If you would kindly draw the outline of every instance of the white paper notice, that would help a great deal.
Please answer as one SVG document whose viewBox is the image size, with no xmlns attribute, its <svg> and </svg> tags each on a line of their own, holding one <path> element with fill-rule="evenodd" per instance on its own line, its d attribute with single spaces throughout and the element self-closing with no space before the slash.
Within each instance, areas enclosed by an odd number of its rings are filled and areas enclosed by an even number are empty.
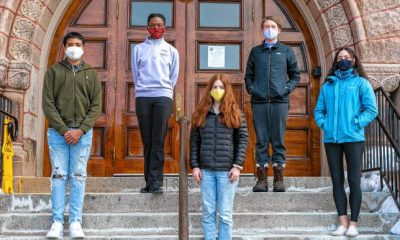
<svg viewBox="0 0 400 240">
<path fill-rule="evenodd" d="M 225 66 L 225 46 L 208 46 L 208 67 L 211 68 L 224 68 Z"/>
</svg>

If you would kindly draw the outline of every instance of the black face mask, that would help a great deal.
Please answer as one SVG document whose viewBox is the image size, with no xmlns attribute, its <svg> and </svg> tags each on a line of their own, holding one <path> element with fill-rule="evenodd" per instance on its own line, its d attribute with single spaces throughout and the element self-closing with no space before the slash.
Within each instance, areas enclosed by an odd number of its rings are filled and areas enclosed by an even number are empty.
<svg viewBox="0 0 400 240">
<path fill-rule="evenodd" d="M 341 60 L 336 62 L 336 68 L 342 70 L 340 71 L 345 71 L 349 69 L 351 66 L 352 68 L 352 60 L 344 59 Z"/>
</svg>

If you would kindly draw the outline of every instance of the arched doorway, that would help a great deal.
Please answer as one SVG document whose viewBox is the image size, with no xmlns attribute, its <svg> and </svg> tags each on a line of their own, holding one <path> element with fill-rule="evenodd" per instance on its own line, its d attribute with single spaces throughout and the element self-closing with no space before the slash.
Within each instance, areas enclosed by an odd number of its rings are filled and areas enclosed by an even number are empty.
<svg viewBox="0 0 400 240">
<path fill-rule="evenodd" d="M 152 1 L 136 0 L 87 0 L 73 2 L 67 11 L 56 32 L 51 48 L 56 50 L 49 56 L 49 66 L 63 58 L 62 38 L 67 31 L 80 31 L 87 39 L 85 60 L 97 69 L 103 85 L 103 111 L 95 126 L 93 146 L 88 166 L 88 174 L 94 176 L 108 176 L 116 174 L 143 173 L 142 146 L 134 106 L 133 84 L 130 71 L 130 53 L 133 46 L 142 41 L 147 35 L 146 24 L 148 12 L 162 12 L 167 18 L 168 30 L 164 38 L 177 48 L 181 56 L 180 74 L 175 92 L 182 100 L 184 112 L 187 116 L 192 112 L 206 82 L 211 75 L 222 72 L 230 75 L 238 101 L 246 115 L 251 135 L 251 139 L 244 171 L 251 174 L 254 170 L 254 158 L 253 149 L 255 137 L 252 125 L 249 97 L 245 92 L 243 80 L 247 58 L 252 46 L 261 43 L 262 37 L 260 26 L 261 19 L 267 15 L 277 15 L 284 21 L 284 28 L 279 40 L 291 46 L 296 54 L 301 72 L 301 83 L 291 96 L 291 106 L 286 139 L 288 162 L 287 175 L 306 176 L 320 174 L 320 133 L 313 123 L 312 112 L 319 89 L 319 80 L 314 78 L 311 73 L 314 66 L 318 65 L 316 52 L 309 29 L 295 5 L 291 1 L 267 0 L 240 1 L 196 0 L 188 2 L 175 0 Z M 165 173 L 174 173 L 178 171 L 178 151 L 179 147 L 178 126 L 174 114 L 171 118 L 166 144 L 166 158 Z M 50 169 L 46 145 L 45 150 L 44 175 L 49 175 Z M 218 56 L 211 54 L 212 50 L 219 50 Z"/>
</svg>

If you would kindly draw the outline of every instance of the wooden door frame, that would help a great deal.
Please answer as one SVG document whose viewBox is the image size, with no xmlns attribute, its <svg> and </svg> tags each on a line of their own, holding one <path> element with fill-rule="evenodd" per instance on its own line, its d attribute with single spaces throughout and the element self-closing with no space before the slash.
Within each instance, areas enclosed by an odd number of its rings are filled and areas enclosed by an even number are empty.
<svg viewBox="0 0 400 240">
<path fill-rule="evenodd" d="M 310 79 L 313 83 L 312 88 L 308 94 L 310 94 L 310 101 L 309 106 L 314 107 L 316 103 L 319 94 L 320 88 L 320 79 L 315 78 L 312 73 L 314 67 L 319 66 L 319 62 L 318 53 L 309 26 L 301 13 L 296 5 L 291 1 L 273 0 L 284 5 L 291 14 L 291 16 L 295 18 L 297 24 L 304 36 L 305 40 L 304 42 L 309 53 Z M 312 142 L 309 143 L 311 147 L 310 156 L 312 160 L 312 167 L 311 165 L 312 176 L 320 176 L 321 172 L 321 150 L 320 146 L 321 138 L 321 134 L 319 129 L 315 123 L 312 108 L 309 111 L 310 114 L 311 128 L 310 130 L 312 134 L 310 138 Z M 288 121 L 288 126 L 290 126 L 290 121 Z"/>
<path fill-rule="evenodd" d="M 299 8 L 299 4 L 292 1 L 284 1 L 284 5 L 293 13 L 295 12 L 301 18 L 296 18 L 296 20 L 300 19 L 302 21 L 298 21 L 299 27 L 301 27 L 304 33 L 310 41 L 306 41 L 306 44 L 309 50 L 310 54 L 315 53 L 315 57 L 310 56 L 310 60 L 316 64 L 310 62 L 310 66 L 324 65 L 321 67 L 325 69 L 323 52 L 320 48 L 321 44 L 315 37 L 318 36 L 315 28 L 312 35 L 310 29 L 312 29 L 311 25 L 306 23 L 313 20 L 307 19 L 301 14 L 300 10 L 305 11 L 305 9 Z M 71 1 L 71 4 L 65 8 L 67 8 L 64 14 L 60 18 L 61 20 L 56 29 L 51 45 L 48 58 L 48 68 L 51 64 L 56 62 L 58 49 L 61 47 L 65 29 L 66 29 L 71 22 L 76 11 L 83 6 L 82 2 L 76 1 Z M 313 165 L 313 175 L 320 175 L 321 169 L 321 158 L 322 154 L 320 153 L 321 135 L 319 130 L 314 130 L 311 138 L 318 143 L 317 146 L 312 145 L 312 153 L 316 158 L 315 153 L 320 160 L 317 165 Z M 313 84 L 313 88 L 311 90 L 312 99 L 316 99 L 319 93 L 320 84 Z M 43 146 L 45 159 L 49 159 L 48 147 L 46 134 L 44 134 L 43 140 L 44 142 Z M 45 176 L 49 174 L 51 165 L 43 163 L 43 173 Z M 186 80 L 187 73 L 186 68 L 181 70 L 181 73 Z M 43 130 L 47 129 L 47 121 L 45 121 L 45 127 Z M 309 106 L 314 106 L 316 102 L 312 102 Z M 185 112 L 187 113 L 186 103 L 184 106 Z M 318 129 L 313 122 L 312 127 Z M 314 79 L 315 81 L 319 83 L 319 79 Z M 316 50 L 315 40 L 318 48 Z M 46 132 L 44 131 L 40 135 Z"/>
<path fill-rule="evenodd" d="M 59 57 L 59 51 L 63 46 L 63 39 L 66 33 L 66 30 L 71 27 L 72 23 L 77 20 L 76 18 L 80 17 L 92 0 L 85 0 L 83 1 L 72 1 L 61 18 L 60 23 L 56 27 L 55 33 L 50 46 L 50 49 L 56 51 L 50 51 L 50 53 L 47 62 L 47 68 L 45 71 L 58 61 Z M 45 131 L 48 127 L 48 123 L 44 116 L 43 119 L 44 119 L 43 140 L 44 141 L 43 148 L 43 176 L 50 176 L 51 168 L 49 152 L 48 148 L 47 135 Z M 112 11 L 116 12 L 116 4 L 109 4 L 111 1 L 106 0 L 106 7 L 108 11 L 106 12 L 107 24 L 114 22 L 116 23 L 116 19 L 112 18 L 108 18 L 108 13 Z M 112 162 L 110 159 L 109 161 L 105 160 L 105 167 L 104 171 L 106 176 L 112 175 Z M 112 156 L 112 150 L 104 146 L 104 153 L 105 159 L 107 159 L 106 155 Z M 104 134 L 104 137 L 108 139 L 113 138 L 113 130 Z M 113 81 L 106 81 L 105 83 L 108 85 L 113 85 Z M 105 114 L 111 114 L 109 111 Z M 85 37 L 85 41 L 89 39 Z M 109 129 L 105 128 L 105 132 Z M 90 26 L 84 26 L 87 27 L 92 27 Z"/>
</svg>

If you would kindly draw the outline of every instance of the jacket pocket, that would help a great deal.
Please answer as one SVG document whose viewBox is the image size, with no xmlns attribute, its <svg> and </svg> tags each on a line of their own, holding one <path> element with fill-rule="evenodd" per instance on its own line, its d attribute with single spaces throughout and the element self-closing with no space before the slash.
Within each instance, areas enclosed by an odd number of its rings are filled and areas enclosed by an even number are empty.
<svg viewBox="0 0 400 240">
<path fill-rule="evenodd" d="M 326 116 L 325 115 L 324 121 L 322 125 L 322 129 L 325 134 L 328 130 L 327 128 L 328 122 L 328 120 Z"/>
<path fill-rule="evenodd" d="M 354 117 L 353 117 L 351 121 L 350 128 L 353 132 L 359 132 L 362 128 L 361 129 L 357 123 L 356 118 L 357 120 L 357 116 L 356 116 Z"/>
<path fill-rule="evenodd" d="M 256 85 L 253 82 L 253 85 L 251 87 L 251 95 L 254 100 L 264 100 L 264 96 L 263 98 L 260 93 L 260 88 Z"/>
</svg>

